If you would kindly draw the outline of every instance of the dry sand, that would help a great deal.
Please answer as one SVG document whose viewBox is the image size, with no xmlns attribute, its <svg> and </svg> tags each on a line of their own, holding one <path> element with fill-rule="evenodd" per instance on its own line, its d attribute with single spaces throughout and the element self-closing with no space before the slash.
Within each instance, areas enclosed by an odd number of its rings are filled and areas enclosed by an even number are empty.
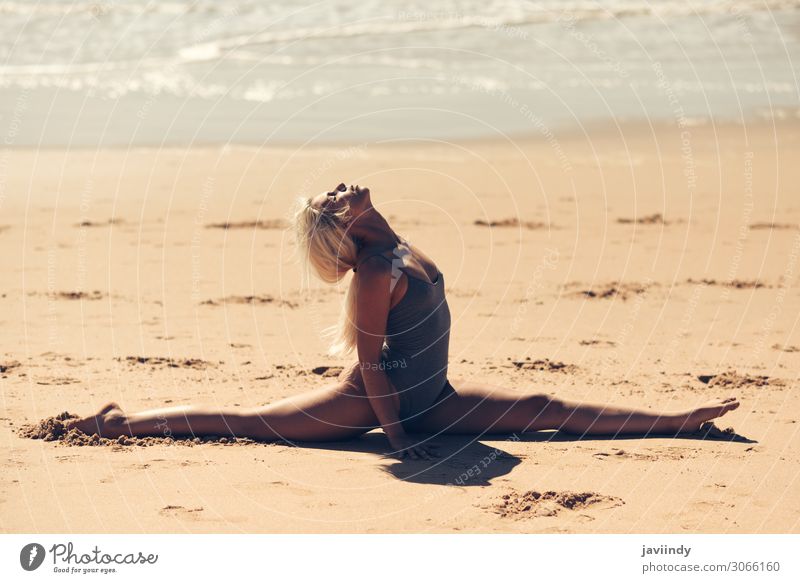
<svg viewBox="0 0 800 583">
<path fill-rule="evenodd" d="M 798 435 L 800 348 L 800 195 L 800 133 L 794 122 L 688 128 L 633 126 L 514 141 L 365 145 L 336 148 L 220 148 L 44 151 L 0 150 L 0 239 L 4 276 L 0 284 L 0 385 L 2 392 L 0 499 L 0 531 L 15 532 L 800 532 L 800 441 Z M 683 409 L 715 397 L 737 395 L 744 405 L 718 423 L 735 429 L 738 439 L 663 438 L 577 441 L 553 434 L 439 438 L 443 458 L 433 463 L 385 459 L 386 441 L 379 431 L 348 443 L 295 445 L 226 440 L 102 440 L 60 436 L 56 420 L 38 432 L 36 422 L 63 412 L 86 415 L 113 399 L 129 410 L 193 403 L 251 407 L 330 382 L 344 362 L 327 357 L 319 332 L 335 320 L 343 291 L 313 282 L 304 289 L 284 225 L 294 195 L 328 189 L 341 180 L 371 186 L 375 202 L 398 230 L 428 253 L 446 274 L 452 315 L 451 379 L 478 378 L 524 391 L 543 391 L 572 399 Z"/>
</svg>

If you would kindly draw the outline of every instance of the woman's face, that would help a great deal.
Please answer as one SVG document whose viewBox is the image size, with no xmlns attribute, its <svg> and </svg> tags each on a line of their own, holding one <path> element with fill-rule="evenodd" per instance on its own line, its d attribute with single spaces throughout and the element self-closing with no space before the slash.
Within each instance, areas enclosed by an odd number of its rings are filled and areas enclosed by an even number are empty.
<svg viewBox="0 0 800 583">
<path fill-rule="evenodd" d="M 326 193 L 322 193 L 314 198 L 311 203 L 312 207 L 322 210 L 339 210 L 344 207 L 349 207 L 350 211 L 350 216 L 356 219 L 369 209 L 371 208 L 370 190 L 366 187 L 362 188 L 357 185 L 350 185 L 349 187 L 342 182 L 334 189 Z"/>
</svg>

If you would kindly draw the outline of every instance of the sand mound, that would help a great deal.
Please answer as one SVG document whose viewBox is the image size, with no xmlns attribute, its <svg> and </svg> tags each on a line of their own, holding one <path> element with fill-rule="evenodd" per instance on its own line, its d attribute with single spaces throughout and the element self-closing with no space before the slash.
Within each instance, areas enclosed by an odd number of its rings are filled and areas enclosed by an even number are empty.
<svg viewBox="0 0 800 583">
<path fill-rule="evenodd" d="M 230 296 L 216 300 L 204 300 L 200 305 L 209 305 L 214 306 L 230 304 L 251 305 L 264 305 L 273 304 L 290 308 L 294 308 L 299 305 L 293 302 L 277 298 L 267 295 L 247 295 L 243 296 Z"/>
<path fill-rule="evenodd" d="M 512 518 L 543 517 L 555 516 L 563 511 L 577 511 L 591 508 L 602 509 L 608 509 L 623 505 L 624 501 L 619 498 L 591 492 L 565 492 L 548 491 L 541 493 L 537 491 L 530 491 L 523 493 L 513 491 L 502 496 L 500 501 L 492 509 L 502 517 Z"/>
<path fill-rule="evenodd" d="M 712 375 L 698 375 L 697 379 L 711 387 L 717 387 L 729 389 L 750 388 L 772 386 L 785 386 L 784 381 L 766 376 L 762 375 L 758 376 L 745 375 L 739 374 L 735 371 L 727 371 L 723 373 Z"/>
<path fill-rule="evenodd" d="M 607 283 L 591 289 L 575 291 L 572 295 L 585 298 L 594 299 L 606 299 L 617 298 L 625 300 L 632 296 L 642 294 L 647 291 L 647 286 L 643 284 L 635 283 L 626 284 L 622 283 Z"/>
<path fill-rule="evenodd" d="M 580 340 L 579 343 L 582 346 L 608 346 L 612 347 L 617 345 L 614 341 L 592 339 L 590 340 Z"/>
<path fill-rule="evenodd" d="M 571 373 L 578 370 L 577 366 L 557 361 L 552 361 L 548 359 L 542 359 L 532 360 L 529 356 L 524 360 L 511 360 L 511 365 L 520 370 L 526 370 L 550 372 Z"/>
<path fill-rule="evenodd" d="M 45 441 L 54 441 L 63 437 L 67 431 L 64 421 L 77 418 L 77 416 L 67 412 L 63 412 L 56 416 L 45 419 L 35 424 L 22 426 L 17 433 L 22 437 L 33 439 L 41 439 Z"/>
<path fill-rule="evenodd" d="M 492 220 L 486 221 L 488 220 L 479 219 L 474 221 L 474 225 L 479 226 L 507 228 L 514 228 L 512 227 L 522 228 L 530 230 L 538 230 L 551 228 L 551 226 L 542 222 L 520 221 L 516 218 L 506 218 L 508 219 Z"/>
<path fill-rule="evenodd" d="M 760 223 L 754 223 L 750 225 L 750 230 L 794 230 L 798 228 L 798 224 L 784 223 L 778 223 L 762 222 Z"/>
<path fill-rule="evenodd" d="M 104 298 L 105 294 L 97 290 L 89 292 L 78 291 L 60 292 L 55 292 L 49 295 L 55 299 L 68 300 L 99 300 Z"/>
<path fill-rule="evenodd" d="M 772 345 L 772 349 L 781 351 L 789 353 L 793 353 L 800 352 L 800 347 L 792 345 L 781 345 L 776 343 Z"/>
<path fill-rule="evenodd" d="M 737 279 L 726 281 L 720 281 L 712 279 L 707 279 L 695 280 L 690 278 L 686 280 L 688 284 L 702 284 L 712 286 L 725 287 L 735 289 L 756 289 L 768 287 L 764 283 L 754 280 L 737 280 Z"/>
<path fill-rule="evenodd" d="M 81 227 L 92 228 L 109 226 L 114 225 L 120 225 L 124 224 L 124 220 L 119 218 L 112 218 L 104 221 L 97 221 L 85 220 L 78 223 L 74 226 Z"/>
<path fill-rule="evenodd" d="M 186 368 L 202 370 L 216 365 L 210 362 L 195 358 L 177 359 L 166 357 L 127 356 L 123 358 L 121 357 L 116 358 L 117 361 L 123 361 L 133 365 L 147 364 L 153 367 Z"/>
<path fill-rule="evenodd" d="M 667 225 L 671 222 L 667 222 L 659 212 L 654 214 L 635 218 L 618 218 L 616 223 L 623 224 L 652 225 Z"/>
<path fill-rule="evenodd" d="M 656 461 L 660 459 L 684 459 L 683 453 L 677 453 L 666 448 L 664 448 L 656 453 L 647 453 L 631 452 L 621 449 L 614 449 L 610 452 L 604 451 L 597 452 L 591 455 L 597 460 L 604 461 L 628 460 L 641 461 Z"/>
<path fill-rule="evenodd" d="M 17 368 L 21 366 L 21 362 L 13 360 L 15 361 L 6 361 L 0 363 L 0 373 L 5 373 Z"/>
<path fill-rule="evenodd" d="M 339 366 L 317 366 L 311 370 L 312 373 L 318 375 L 325 377 L 337 377 L 344 371 L 343 367 Z"/>
<path fill-rule="evenodd" d="M 174 517 L 192 517 L 197 514 L 204 511 L 203 507 L 186 508 L 186 507 L 179 505 L 167 505 L 160 510 L 159 514 L 163 516 Z"/>
</svg>

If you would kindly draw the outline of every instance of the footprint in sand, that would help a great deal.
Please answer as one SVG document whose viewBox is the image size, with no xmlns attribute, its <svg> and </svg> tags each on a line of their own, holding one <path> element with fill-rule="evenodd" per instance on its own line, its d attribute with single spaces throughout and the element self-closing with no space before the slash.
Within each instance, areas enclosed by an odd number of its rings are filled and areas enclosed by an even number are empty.
<svg viewBox="0 0 800 583">
<path fill-rule="evenodd" d="M 204 370 L 215 365 L 208 361 L 194 358 L 176 359 L 165 357 L 126 356 L 128 357 L 117 357 L 115 360 L 133 365 L 148 365 L 152 367 L 186 368 L 198 370 Z"/>
<path fill-rule="evenodd" d="M 593 454 L 593 457 L 600 460 L 611 459 L 630 459 L 630 454 L 624 450 L 620 449 L 615 450 L 611 450 L 610 452 L 597 452 Z"/>
<path fill-rule="evenodd" d="M 466 298 L 470 299 L 482 296 L 481 292 L 477 290 L 463 289 L 455 289 L 447 288 L 446 292 L 448 296 L 453 297 L 462 298 Z"/>
<path fill-rule="evenodd" d="M 513 490 L 503 495 L 500 500 L 490 507 L 492 511 L 504 518 L 519 519 L 538 517 L 553 517 L 563 512 L 574 512 L 590 510 L 601 510 L 614 508 L 623 505 L 624 501 L 620 498 L 592 492 L 548 491 L 544 492 L 530 491 L 522 493 Z"/>
<path fill-rule="evenodd" d="M 71 463 L 76 459 L 80 459 L 81 456 L 80 456 L 76 454 L 74 455 L 56 455 L 55 457 L 56 461 L 61 462 L 66 462 Z"/>
<path fill-rule="evenodd" d="M 570 374 L 578 371 L 578 366 L 557 361 L 552 361 L 548 359 L 542 359 L 532 360 L 529 356 L 524 360 L 512 360 L 511 365 L 519 370 L 525 370 L 564 373 Z"/>
<path fill-rule="evenodd" d="M 592 339 L 590 340 L 580 340 L 579 343 L 582 346 L 600 346 L 611 347 L 616 346 L 616 342 L 605 340 Z"/>
<path fill-rule="evenodd" d="M 103 227 L 115 225 L 120 225 L 124 224 L 124 220 L 119 218 L 112 218 L 102 221 L 97 221 L 85 220 L 78 223 L 74 226 L 79 227 L 90 228 Z"/>
<path fill-rule="evenodd" d="M 44 294 L 54 299 L 61 300 L 69 300 L 73 301 L 80 300 L 95 301 L 103 299 L 107 295 L 98 290 L 95 290 L 90 292 L 78 291 L 63 291 Z"/>
<path fill-rule="evenodd" d="M 683 222 L 678 220 L 672 221 L 668 221 L 664 219 L 663 215 L 659 213 L 633 218 L 618 218 L 616 223 L 620 224 L 653 225 L 667 225 L 680 223 Z"/>
<path fill-rule="evenodd" d="M 609 451 L 602 451 L 594 453 L 593 456 L 596 460 L 603 461 L 628 460 L 645 461 L 653 461 L 666 459 L 675 460 L 684 459 L 686 452 L 679 448 L 662 448 L 661 451 L 649 453 L 629 452 L 622 449 L 613 449 Z"/>
<path fill-rule="evenodd" d="M 705 279 L 695 280 L 691 278 L 686 280 L 686 284 L 699 284 L 708 286 L 723 287 L 734 289 L 751 289 L 770 288 L 774 287 L 755 280 L 739 280 L 735 279 L 726 281 L 720 281 L 713 279 L 703 278 Z"/>
<path fill-rule="evenodd" d="M 780 223 L 760 222 L 758 223 L 754 223 L 749 226 L 750 230 L 796 230 L 800 227 L 798 224 L 786 223 Z"/>
<path fill-rule="evenodd" d="M 41 377 L 35 380 L 37 385 L 67 385 L 76 384 L 80 383 L 81 380 L 70 377 Z"/>
<path fill-rule="evenodd" d="M 800 347 L 792 345 L 781 345 L 776 343 L 772 345 L 772 349 L 780 351 L 789 353 L 793 353 L 800 352 Z M 0 372 L 2 372 L 1 367 Z"/>
<path fill-rule="evenodd" d="M 633 296 L 645 293 L 650 286 L 640 283 L 607 283 L 605 284 L 600 284 L 592 288 L 575 291 L 570 293 L 569 295 L 586 299 L 617 299 L 626 300 Z M 582 284 L 569 284 L 568 288 L 574 286 Z"/>
<path fill-rule="evenodd" d="M 237 305 L 272 305 L 291 308 L 295 308 L 299 305 L 294 302 L 277 298 L 267 295 L 247 295 L 243 296 L 230 296 L 215 300 L 206 300 L 201 302 L 201 305 L 215 306 L 232 304 Z"/>
<path fill-rule="evenodd" d="M 338 377 L 343 371 L 343 367 L 339 366 L 318 366 L 311 370 L 312 373 L 324 377 Z"/>
<path fill-rule="evenodd" d="M 274 220 L 259 220 L 251 221 L 229 222 L 213 223 L 206 225 L 206 228 L 213 229 L 231 230 L 250 229 L 250 230 L 257 229 L 267 230 L 284 229 L 288 226 L 285 221 L 272 219 Z"/>
<path fill-rule="evenodd" d="M 543 222 L 521 221 L 516 218 L 506 218 L 508 219 L 492 220 L 487 220 L 479 219 L 474 221 L 474 225 L 488 227 L 511 228 L 520 228 L 530 230 L 540 230 L 554 228 L 553 226 Z"/>
<path fill-rule="evenodd" d="M 186 519 L 199 520 L 203 518 L 202 513 L 205 509 L 201 507 L 188 508 L 180 505 L 167 505 L 160 510 L 158 514 L 167 517 Z"/>
</svg>

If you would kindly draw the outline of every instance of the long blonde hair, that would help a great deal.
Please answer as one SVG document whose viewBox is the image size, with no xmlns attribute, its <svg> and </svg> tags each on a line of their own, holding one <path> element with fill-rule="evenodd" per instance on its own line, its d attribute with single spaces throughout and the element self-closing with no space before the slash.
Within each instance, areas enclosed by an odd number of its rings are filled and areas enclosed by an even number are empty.
<svg viewBox="0 0 800 583">
<path fill-rule="evenodd" d="M 358 248 L 348 231 L 348 224 L 351 218 L 348 206 L 337 209 L 313 208 L 311 198 L 300 197 L 293 218 L 293 227 L 297 244 L 304 260 L 322 280 L 328 283 L 337 283 L 345 277 L 348 271 L 356 266 Z M 344 306 L 337 324 L 324 330 L 323 335 L 331 340 L 329 354 L 343 356 L 352 352 L 356 346 L 357 330 L 355 323 L 357 285 L 358 277 L 353 277 L 347 289 Z"/>
</svg>

